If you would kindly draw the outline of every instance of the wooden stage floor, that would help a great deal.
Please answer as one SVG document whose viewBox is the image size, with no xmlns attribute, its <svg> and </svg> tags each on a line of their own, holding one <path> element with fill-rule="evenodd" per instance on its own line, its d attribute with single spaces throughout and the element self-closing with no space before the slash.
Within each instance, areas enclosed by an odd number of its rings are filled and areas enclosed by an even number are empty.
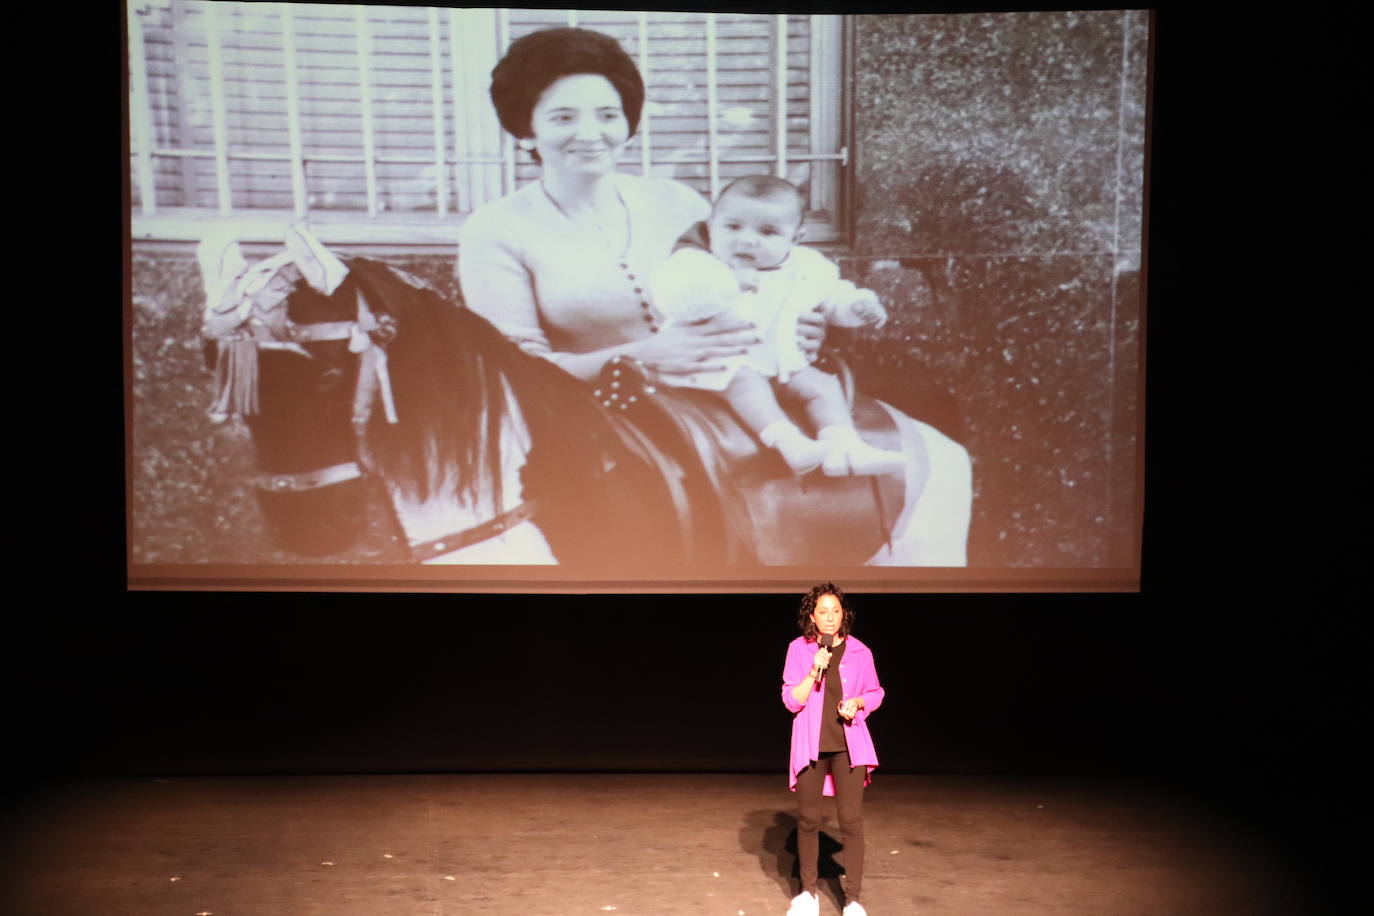
<svg viewBox="0 0 1374 916">
<path fill-rule="evenodd" d="M 85 781 L 31 796 L 9 812 L 0 869 L 0 912 L 25 916 L 97 914 L 104 916 L 459 916 L 677 916 L 782 916 L 794 887 L 794 807 L 781 775 L 508 774 L 129 779 Z M 923 915 L 1290 916 L 1308 911 L 1297 882 L 1265 839 L 1175 796 L 1124 787 L 1002 778 L 880 774 L 868 791 L 865 810 L 868 847 L 865 901 L 871 916 Z M 828 803 L 821 857 L 833 852 L 821 912 L 839 913 L 833 804 Z"/>
</svg>

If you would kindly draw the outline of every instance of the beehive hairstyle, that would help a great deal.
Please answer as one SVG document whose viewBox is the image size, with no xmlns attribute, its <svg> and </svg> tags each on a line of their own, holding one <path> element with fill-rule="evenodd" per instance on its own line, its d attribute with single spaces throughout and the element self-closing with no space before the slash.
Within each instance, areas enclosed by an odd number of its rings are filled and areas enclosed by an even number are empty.
<svg viewBox="0 0 1374 916">
<path fill-rule="evenodd" d="M 645 92 L 643 80 L 633 60 L 613 37 L 598 32 L 577 28 L 561 27 L 536 31 L 514 41 L 492 72 L 491 97 L 502 127 L 518 139 L 532 137 L 531 117 L 534 107 L 547 89 L 562 77 L 583 74 L 601 75 L 618 91 L 628 123 L 630 137 L 636 132 L 643 107 Z"/>
</svg>

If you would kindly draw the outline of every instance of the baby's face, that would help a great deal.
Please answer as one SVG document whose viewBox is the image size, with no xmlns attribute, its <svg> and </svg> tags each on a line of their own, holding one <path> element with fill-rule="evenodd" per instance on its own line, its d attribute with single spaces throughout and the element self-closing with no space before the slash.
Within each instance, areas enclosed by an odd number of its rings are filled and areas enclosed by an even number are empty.
<svg viewBox="0 0 1374 916">
<path fill-rule="evenodd" d="M 770 268 L 779 265 L 787 256 L 799 233 L 801 214 L 796 201 L 784 195 L 756 198 L 740 193 L 732 193 L 718 201 L 709 222 L 712 254 L 732 268 Z"/>
</svg>

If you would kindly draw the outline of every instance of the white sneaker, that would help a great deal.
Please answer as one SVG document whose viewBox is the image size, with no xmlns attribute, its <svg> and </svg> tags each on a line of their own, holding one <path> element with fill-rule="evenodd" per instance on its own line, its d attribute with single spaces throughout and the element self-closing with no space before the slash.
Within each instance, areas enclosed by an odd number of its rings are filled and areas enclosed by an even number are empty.
<svg viewBox="0 0 1374 916">
<path fill-rule="evenodd" d="M 843 916 L 868 916 L 865 908 L 857 901 L 851 901 L 845 905 L 843 912 Z"/>
<path fill-rule="evenodd" d="M 804 891 L 792 899 L 786 916 L 819 916 L 819 896 Z"/>
</svg>

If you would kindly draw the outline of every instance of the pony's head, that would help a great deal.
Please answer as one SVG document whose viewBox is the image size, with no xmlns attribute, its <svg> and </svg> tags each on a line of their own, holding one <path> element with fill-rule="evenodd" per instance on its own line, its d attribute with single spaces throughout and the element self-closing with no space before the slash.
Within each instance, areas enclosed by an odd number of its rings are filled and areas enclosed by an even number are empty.
<svg viewBox="0 0 1374 916">
<path fill-rule="evenodd" d="M 387 330 L 371 314 L 360 314 L 361 299 L 343 264 L 301 230 L 288 232 L 287 251 L 249 266 L 234 240 L 223 234 L 209 236 L 198 249 L 207 298 L 203 329 L 218 384 L 211 417 L 241 416 L 251 432 L 260 473 L 252 484 L 274 541 L 287 550 L 308 555 L 332 554 L 350 546 L 364 529 L 366 500 L 352 423 L 360 378 L 359 340 L 374 343 L 362 327 L 381 337 Z"/>
</svg>

